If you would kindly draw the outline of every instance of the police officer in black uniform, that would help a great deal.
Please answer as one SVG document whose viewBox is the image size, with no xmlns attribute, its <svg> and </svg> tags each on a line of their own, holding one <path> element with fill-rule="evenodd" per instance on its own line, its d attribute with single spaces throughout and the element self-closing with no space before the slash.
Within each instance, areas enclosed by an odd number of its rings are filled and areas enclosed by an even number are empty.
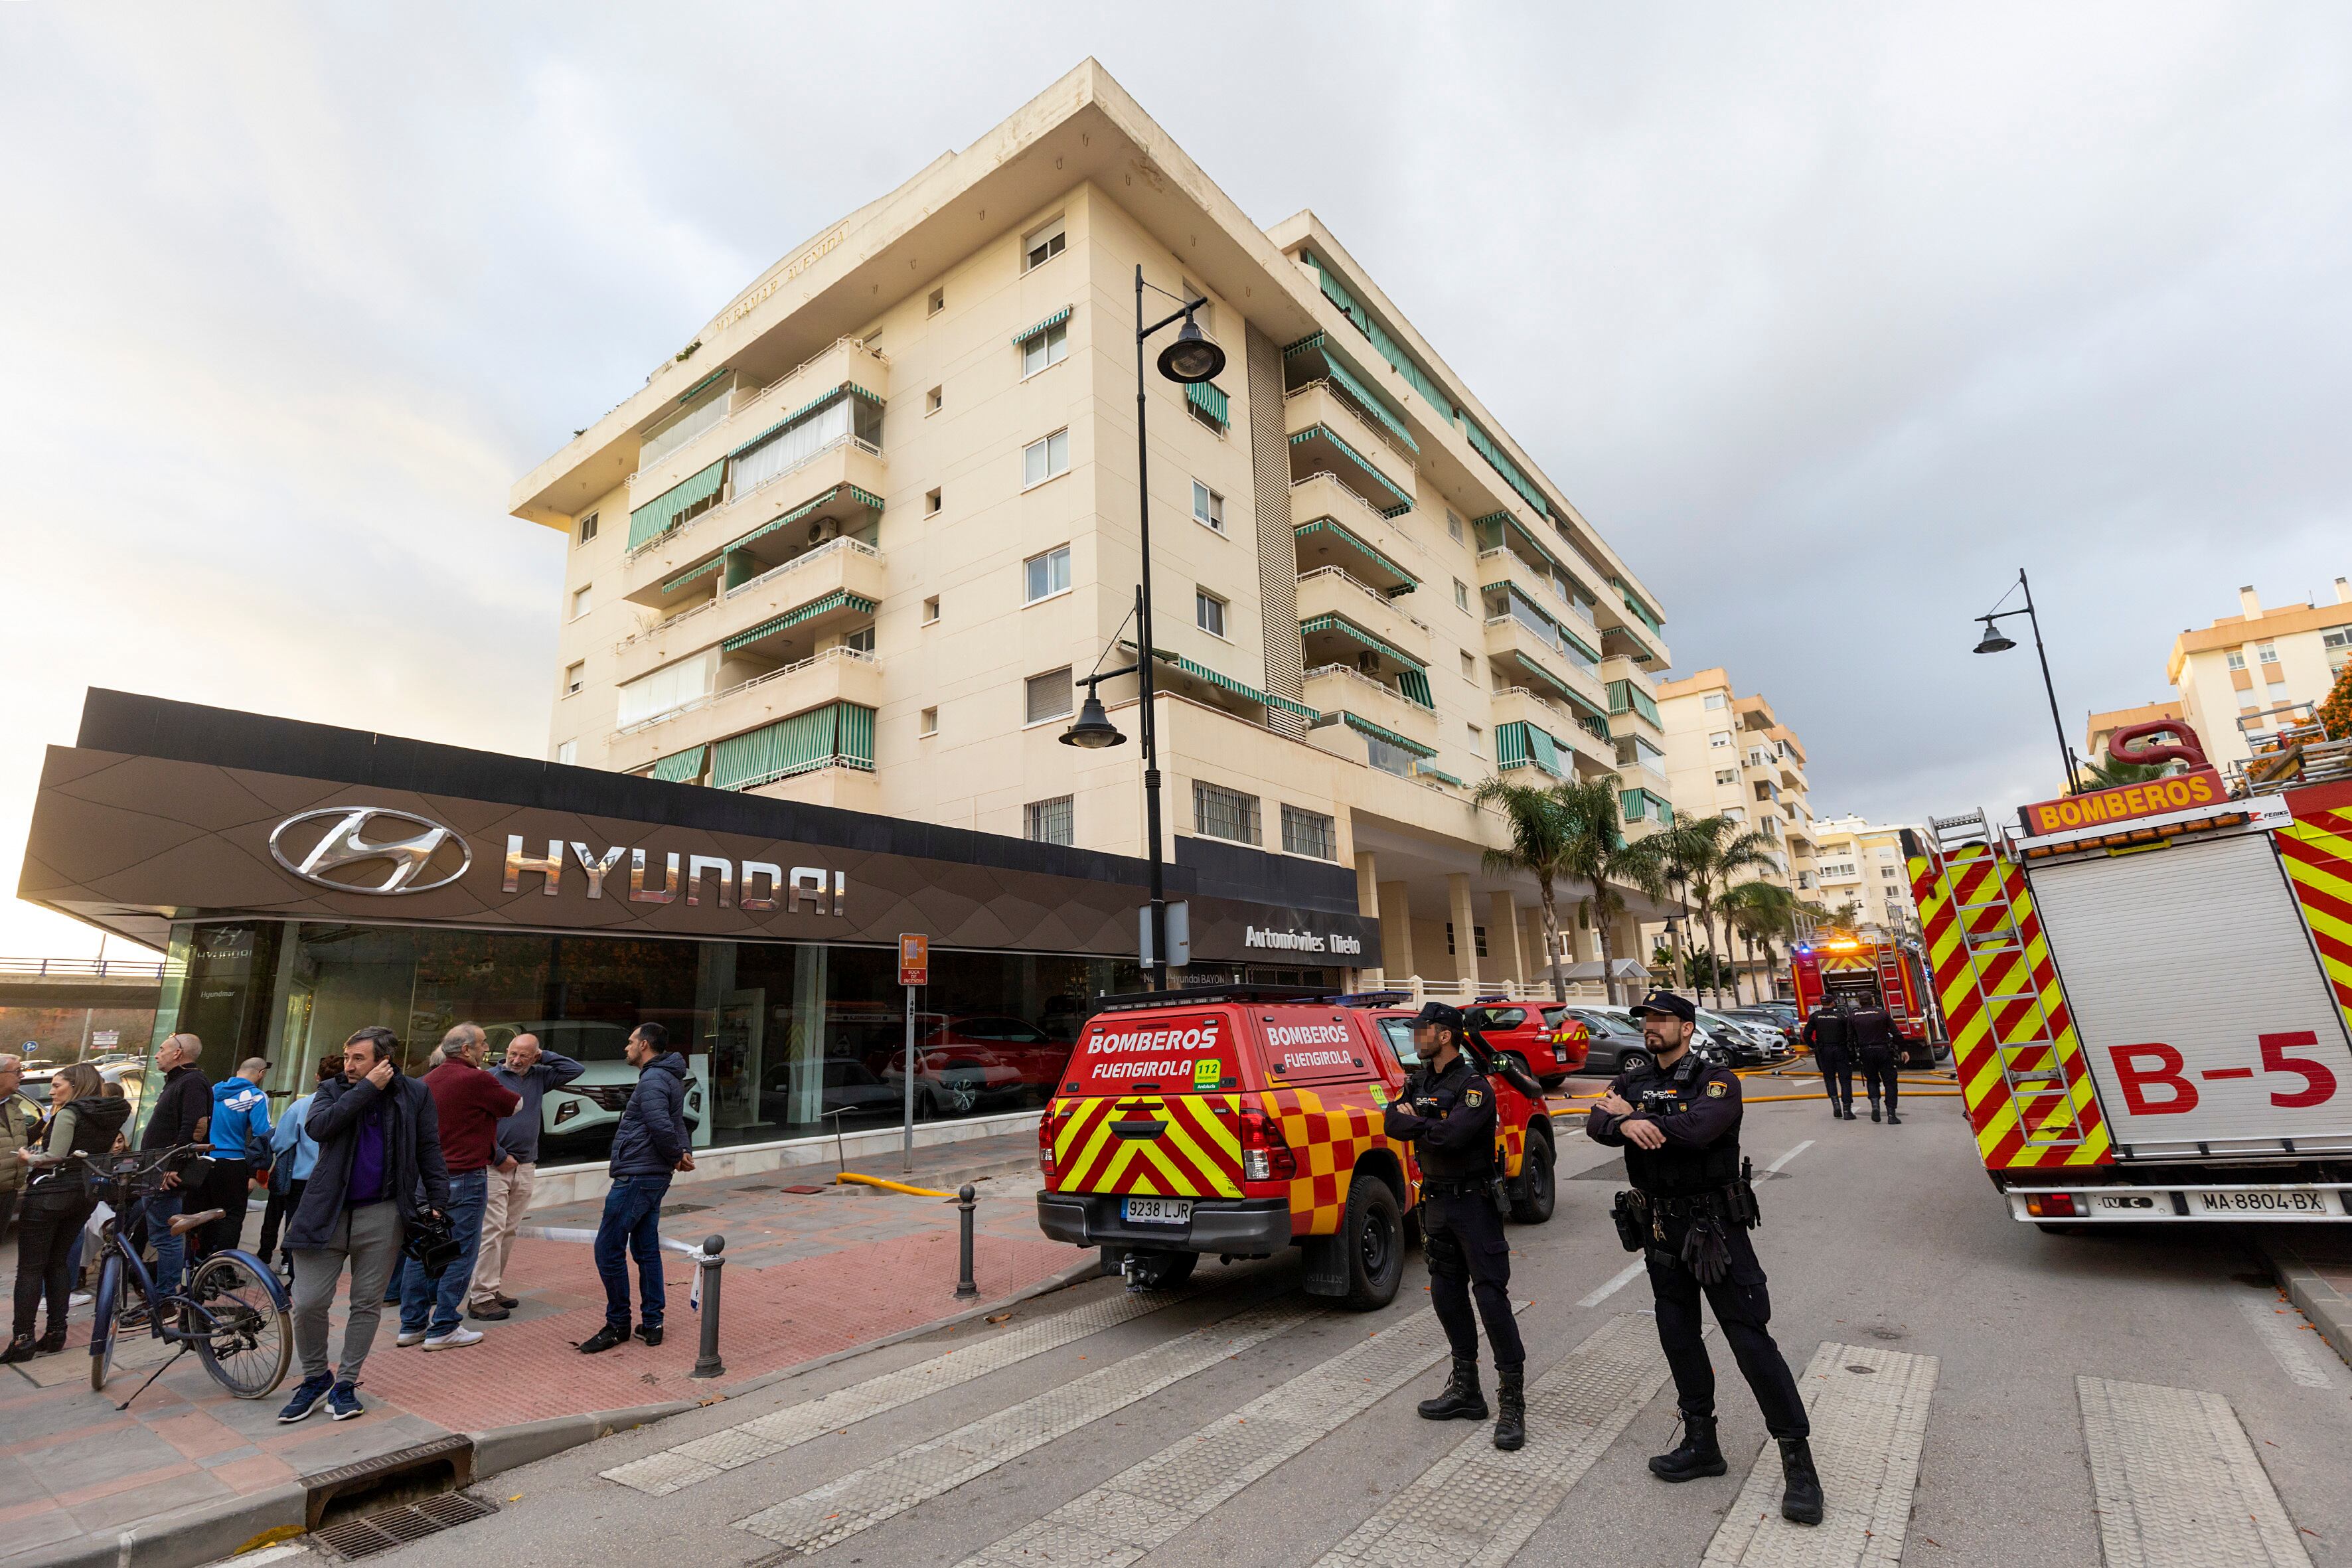
<svg viewBox="0 0 2352 1568">
<path fill-rule="evenodd" d="M 1515 1450 L 1525 1442 L 1523 1374 L 1525 1352 L 1508 1298 L 1509 1250 L 1502 1227 L 1502 1197 L 1495 1149 L 1496 1113 L 1491 1087 L 1464 1049 L 1465 1021 L 1460 1009 L 1431 1001 L 1413 1022 L 1413 1039 L 1423 1066 L 1407 1084 L 1404 1096 L 1386 1108 L 1384 1125 L 1388 1136 L 1413 1143 L 1423 1177 L 1420 1205 L 1433 1307 L 1452 1347 L 1452 1375 L 1443 1393 L 1417 1406 L 1423 1418 L 1486 1420 L 1489 1413 L 1479 1386 L 1476 1321 L 1483 1318 L 1496 1363 L 1499 1406 L 1493 1441 L 1497 1449 Z"/>
<path fill-rule="evenodd" d="M 1885 1123 L 1901 1125 L 1897 1109 L 1900 1037 L 1886 1008 L 1874 1000 L 1852 1012 L 1850 1023 L 1854 1056 L 1861 1068 L 1871 1106 L 1871 1120 L 1875 1123 L 1881 1121 L 1881 1099 L 1884 1094 Z"/>
<path fill-rule="evenodd" d="M 1840 996 L 1832 1004 L 1815 1009 L 1801 1031 L 1803 1042 L 1811 1050 L 1832 1108 L 1832 1118 L 1853 1119 L 1851 1039 L 1850 1002 Z"/>
<path fill-rule="evenodd" d="M 1618 1226 L 1628 1248 L 1645 1250 L 1660 1336 L 1676 1386 L 1685 1435 L 1676 1449 L 1648 1460 L 1653 1473 L 1672 1483 L 1727 1473 L 1717 1436 L 1714 1371 L 1703 1343 L 1699 1303 L 1705 1295 L 1779 1445 L 1784 1464 L 1783 1517 L 1798 1523 L 1818 1524 L 1824 1502 L 1809 1447 L 1810 1420 L 1787 1363 L 1768 1331 L 1769 1306 L 1766 1278 L 1746 1232 L 1758 1220 L 1754 1197 L 1739 1152 L 1740 1079 L 1727 1068 L 1707 1064 L 1690 1050 L 1696 1008 L 1683 997 L 1659 990 L 1632 1010 L 1654 1061 L 1619 1076 L 1589 1116 L 1587 1132 L 1597 1142 L 1623 1147 L 1633 1193 L 1618 1194 Z"/>
</svg>

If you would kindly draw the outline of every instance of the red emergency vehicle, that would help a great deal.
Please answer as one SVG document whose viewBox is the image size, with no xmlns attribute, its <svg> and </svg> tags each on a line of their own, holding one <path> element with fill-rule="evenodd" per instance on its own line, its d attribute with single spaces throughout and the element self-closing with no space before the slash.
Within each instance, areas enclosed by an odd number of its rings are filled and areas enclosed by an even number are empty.
<svg viewBox="0 0 2352 1568">
<path fill-rule="evenodd" d="M 1876 1005 L 1885 1008 L 1902 1041 L 1901 1065 L 1909 1068 L 1931 1067 L 1937 1040 L 1930 1013 L 1925 1005 L 1922 956 L 1898 943 L 1869 942 L 1849 932 L 1832 931 L 1793 950 L 1792 973 L 1801 1024 L 1816 1010 L 1845 998 L 1858 1005 Z"/>
</svg>

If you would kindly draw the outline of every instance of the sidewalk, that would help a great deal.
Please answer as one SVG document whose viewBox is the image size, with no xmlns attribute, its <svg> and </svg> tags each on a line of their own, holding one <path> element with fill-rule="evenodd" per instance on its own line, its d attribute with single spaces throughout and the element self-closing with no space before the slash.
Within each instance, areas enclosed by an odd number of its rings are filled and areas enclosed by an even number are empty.
<svg viewBox="0 0 2352 1568">
<path fill-rule="evenodd" d="M 111 1563 L 123 1531 L 149 1539 L 209 1515 L 238 1519 L 237 1500 L 299 1494 L 303 1478 L 457 1432 L 482 1436 L 551 1418 L 603 1415 L 605 1426 L 635 1424 L 681 1405 L 709 1401 L 786 1369 L 936 1322 L 972 1305 L 954 1300 L 959 1252 L 953 1203 L 846 1185 L 799 1195 L 784 1186 L 829 1181 L 826 1169 L 675 1186 L 664 1209 L 666 1236 L 686 1241 L 725 1236 L 720 1379 L 693 1381 L 700 1320 L 686 1304 L 694 1265 L 667 1253 L 668 1336 L 657 1350 L 635 1343 L 590 1358 L 572 1348 L 603 1322 L 603 1293 L 585 1244 L 519 1240 L 505 1284 L 523 1303 L 506 1322 L 480 1323 L 481 1345 L 435 1353 L 394 1348 L 394 1313 L 389 1309 L 361 1383 L 368 1415 L 339 1425 L 321 1415 L 282 1428 L 274 1418 L 299 1370 L 268 1400 L 232 1400 L 186 1355 L 121 1414 L 114 1410 L 165 1355 L 152 1339 L 128 1346 L 104 1394 L 89 1390 L 87 1318 L 76 1321 L 67 1352 L 0 1370 L 0 1563 L 76 1560 L 81 1548 Z M 974 1179 L 982 1197 L 975 1222 L 976 1275 L 982 1302 L 1005 1299 L 1084 1260 L 1072 1247 L 1045 1240 L 1035 1227 L 1034 1138 L 1028 1133 L 919 1151 L 911 1184 L 948 1189 Z M 532 1211 L 530 1226 L 593 1228 L 600 1203 Z M 216 1557 L 271 1526 L 261 1521 L 210 1552 Z M 900 1180 L 896 1158 L 869 1173 Z M 340 1345 L 343 1314 L 339 1301 L 331 1342 Z M 530 1458 L 565 1444 L 539 1439 Z M 142 1548 L 136 1562 L 175 1561 Z M 13 1279 L 13 1247 L 0 1258 Z"/>
<path fill-rule="evenodd" d="M 2322 1339 L 2347 1362 L 2352 1362 L 2352 1238 L 2340 1225 L 2303 1223 L 2292 1225 L 2259 1225 L 2249 1226 L 2249 1236 L 2291 1301 L 2308 1319 Z"/>
</svg>

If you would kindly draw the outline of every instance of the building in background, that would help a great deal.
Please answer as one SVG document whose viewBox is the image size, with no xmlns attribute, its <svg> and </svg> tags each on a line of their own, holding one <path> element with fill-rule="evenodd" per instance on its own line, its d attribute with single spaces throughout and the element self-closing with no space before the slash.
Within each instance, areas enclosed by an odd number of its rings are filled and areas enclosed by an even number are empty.
<svg viewBox="0 0 2352 1568">
<path fill-rule="evenodd" d="M 1850 926 L 1865 938 L 1884 941 L 1916 934 L 1920 927 L 1907 879 L 1901 842 L 1902 826 L 1874 826 L 1858 816 L 1818 820 L 1814 825 L 1812 878 L 1816 887 L 1809 900 L 1825 909 L 1838 923 Z"/>
<path fill-rule="evenodd" d="M 2107 740 L 2117 731 L 2157 721 L 2182 721 L 2182 706 L 2177 700 L 2147 703 L 2119 710 L 2092 712 L 2086 717 L 2084 750 L 2081 754 L 2085 761 L 2104 766 L 2109 762 L 2106 752 Z"/>
<path fill-rule="evenodd" d="M 2294 605 L 2265 610 L 2252 585 L 2240 587 L 2241 615 L 2218 619 L 2202 630 L 2184 630 L 2172 646 L 2167 673 L 2177 692 L 2179 715 L 2197 731 L 2208 758 L 2224 770 L 2252 754 L 2245 735 L 2274 728 L 2303 704 L 2315 709 L 2352 657 L 2352 583 L 2340 576 L 2334 579 L 2334 603 Z"/>
<path fill-rule="evenodd" d="M 1502 829 L 1469 795 L 1491 773 L 1547 781 L 1618 774 L 1635 830 L 1671 816 L 1654 679 L 1669 663 L 1658 600 L 1310 211 L 1259 230 L 1097 64 L 1088 60 L 975 143 L 806 239 L 712 317 L 637 390 L 514 486 L 512 512 L 567 538 L 551 754 L 558 762 L 1135 857 L 1147 847 L 1139 745 L 1091 752 L 1060 744 L 1088 671 L 1129 663 L 1139 568 L 1135 323 L 1138 267 L 1150 319 L 1205 295 L 1200 324 L 1229 357 L 1214 382 L 1186 388 L 1146 369 L 1160 760 L 1171 859 L 1209 880 L 1257 878 L 1265 861 L 1319 899 L 1341 892 L 1381 921 L 1385 973 L 1465 987 L 1539 978 L 1534 884 L 1484 868 Z M 1112 721 L 1139 736 L 1136 680 L 1102 687 Z M 1269 953 L 1282 978 L 1337 981 L 1342 969 Z M 1639 906 L 1620 925 L 1631 953 Z"/>
</svg>

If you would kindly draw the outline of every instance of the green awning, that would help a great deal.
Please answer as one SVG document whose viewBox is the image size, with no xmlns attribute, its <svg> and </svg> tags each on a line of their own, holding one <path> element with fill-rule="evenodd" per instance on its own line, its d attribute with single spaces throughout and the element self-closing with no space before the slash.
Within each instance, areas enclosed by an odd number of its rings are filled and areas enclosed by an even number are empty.
<svg viewBox="0 0 2352 1568">
<path fill-rule="evenodd" d="M 723 459 L 686 479 L 650 501 L 632 510 L 628 547 L 631 551 L 666 533 L 677 523 L 682 513 L 716 497 L 724 480 L 725 463 Z"/>
<path fill-rule="evenodd" d="M 740 550 L 764 535 L 802 520 L 829 502 L 845 489 L 861 504 L 877 510 L 883 510 L 883 500 L 854 485 L 840 484 L 828 488 L 815 497 L 794 507 L 740 536 L 725 547 L 729 551 Z"/>
<path fill-rule="evenodd" d="M 1410 668 L 1398 673 L 1398 688 L 1407 699 L 1434 712 L 1434 705 L 1425 668 Z"/>
<path fill-rule="evenodd" d="M 1617 588 L 1627 608 L 1654 634 L 1663 635 L 1663 621 L 1620 580 L 1612 579 L 1612 586 Z"/>
<path fill-rule="evenodd" d="M 727 553 L 723 551 L 709 561 L 688 572 L 667 580 L 661 585 L 660 592 L 665 595 L 674 593 L 702 577 L 718 571 L 727 560 Z"/>
<path fill-rule="evenodd" d="M 1549 733 L 1527 721 L 1514 721 L 1497 727 L 1496 731 L 1497 771 L 1505 771 L 1517 766 L 1534 765 L 1556 776 L 1562 776 L 1559 763 L 1559 744 Z"/>
<path fill-rule="evenodd" d="M 832 593 L 724 640 L 721 649 L 732 652 L 773 634 L 832 610 L 845 606 L 862 614 L 873 614 L 877 607 L 876 602 L 844 590 L 836 590 Z"/>
<path fill-rule="evenodd" d="M 1502 582 L 1482 584 L 1480 594 L 1503 593 L 1526 606 L 1528 612 L 1552 629 L 1559 640 L 1570 645 L 1597 666 L 1601 656 L 1573 633 L 1542 605 L 1531 599 L 1513 584 Z"/>
<path fill-rule="evenodd" d="M 703 390 L 730 373 L 731 367 L 722 365 L 692 385 L 675 401 L 681 405 L 689 402 Z"/>
<path fill-rule="evenodd" d="M 1381 566 L 1410 585 L 1406 591 L 1418 587 L 1420 580 L 1416 575 L 1400 566 L 1337 521 L 1327 517 L 1298 525 L 1295 530 L 1295 537 L 1302 538 L 1321 529 L 1332 531 Z"/>
<path fill-rule="evenodd" d="M 1165 648 L 1155 648 L 1154 655 L 1160 662 L 1171 665 L 1186 674 L 1261 705 L 1274 708 L 1310 721 L 1320 716 L 1317 710 L 1294 700 L 1261 691 Z M 1122 638 L 1119 647 L 1132 653 L 1135 643 Z"/>
<path fill-rule="evenodd" d="M 1312 253 L 1301 251 L 1301 259 L 1316 271 L 1323 294 L 1335 305 L 1407 382 L 1439 413 L 1442 422 L 1452 425 L 1456 416 L 1449 396 L 1401 344 L 1397 343 L 1351 296 L 1322 261 Z"/>
<path fill-rule="evenodd" d="M 1326 353 L 1325 367 L 1328 374 L 1374 421 L 1403 442 L 1409 450 L 1418 453 L 1418 445 L 1399 417 L 1391 412 L 1381 400 L 1344 367 L 1335 355 Z"/>
<path fill-rule="evenodd" d="M 1566 776 L 1559 761 L 1558 742 L 1547 731 L 1530 724 L 1528 736 L 1536 766 L 1559 776 Z"/>
<path fill-rule="evenodd" d="M 1340 451 L 1377 485 L 1397 500 L 1398 505 L 1386 509 L 1374 508 L 1385 517 L 1394 517 L 1412 509 L 1413 498 L 1399 488 L 1351 446 L 1327 426 L 1318 424 L 1289 436 L 1289 444 L 1294 447 L 1307 441 L 1318 438 L 1327 441 Z"/>
<path fill-rule="evenodd" d="M 1426 669 L 1426 661 L 1412 656 L 1387 640 L 1357 626 L 1336 614 L 1327 614 L 1301 622 L 1300 634 L 1302 637 L 1322 632 L 1330 632 L 1355 641 L 1365 647 L 1385 654 L 1414 670 Z"/>
<path fill-rule="evenodd" d="M 1031 339 L 1068 320 L 1072 313 L 1072 308 L 1066 307 L 1013 337 L 1013 342 L 1015 346 L 1023 345 Z"/>
<path fill-rule="evenodd" d="M 1413 769 L 1414 776 L 1432 779 L 1457 788 L 1466 787 L 1461 779 L 1446 772 L 1417 764 Z"/>
<path fill-rule="evenodd" d="M 1286 359 L 1303 353 L 1322 349 L 1327 342 L 1327 334 L 1318 331 L 1283 347 L 1281 353 Z"/>
<path fill-rule="evenodd" d="M 1612 713 L 1633 712 L 1659 730 L 1663 730 L 1662 720 L 1654 700 L 1628 679 L 1609 682 L 1608 690 Z"/>
<path fill-rule="evenodd" d="M 1409 739 L 1362 718 L 1350 711 L 1342 710 L 1340 718 L 1349 727 L 1411 753 L 1416 757 L 1426 758 L 1437 754 L 1434 749 Z"/>
<path fill-rule="evenodd" d="M 717 742 L 712 754 L 712 786 L 740 790 L 830 765 L 844 765 L 872 771 L 874 710 L 854 704 L 835 702 Z"/>
<path fill-rule="evenodd" d="M 1663 826 L 1671 826 L 1673 822 L 1673 809 L 1671 802 L 1645 789 L 1621 790 L 1621 811 L 1625 821 L 1637 821 L 1652 816 Z"/>
<path fill-rule="evenodd" d="M 1493 439 L 1474 421 L 1465 420 L 1465 432 L 1474 447 L 1536 511 L 1549 519 L 1551 514 L 1549 503 L 1541 491 L 1523 474 Z"/>
<path fill-rule="evenodd" d="M 666 782 L 681 783 L 697 783 L 701 775 L 708 746 L 697 746 L 657 759 L 651 772 L 651 777 Z"/>
<path fill-rule="evenodd" d="M 1221 430 L 1229 426 L 1228 400 L 1227 395 L 1213 384 L 1204 382 L 1185 384 L 1185 393 L 1187 403 L 1213 421 Z"/>
<path fill-rule="evenodd" d="M 884 405 L 884 399 L 852 382 L 845 381 L 769 426 L 758 434 L 729 453 L 730 459 L 741 458 L 786 428 L 845 395 L 856 394 L 880 406 Z"/>
<path fill-rule="evenodd" d="M 1507 530 L 1523 539 L 1546 563 L 1564 575 L 1574 576 L 1564 561 L 1539 538 L 1508 512 L 1498 510 L 1473 520 L 1473 526 L 1482 549 L 1500 547 L 1502 531 Z"/>
</svg>

